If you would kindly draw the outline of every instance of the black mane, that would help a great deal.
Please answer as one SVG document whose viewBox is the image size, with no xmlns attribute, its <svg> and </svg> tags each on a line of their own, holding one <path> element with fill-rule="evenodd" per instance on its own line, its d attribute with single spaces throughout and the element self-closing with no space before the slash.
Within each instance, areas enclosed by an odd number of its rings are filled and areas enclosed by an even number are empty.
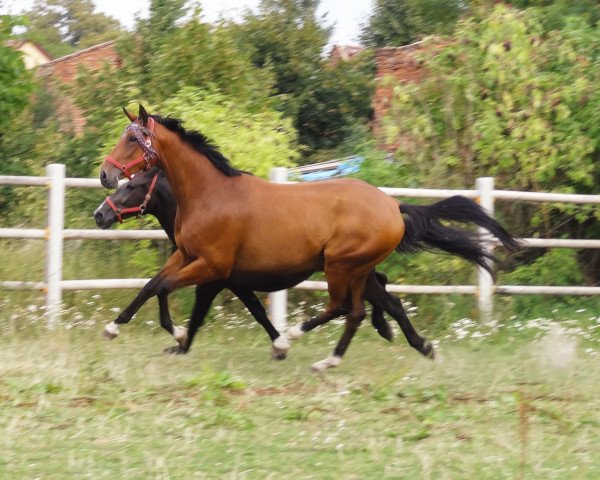
<svg viewBox="0 0 600 480">
<path fill-rule="evenodd" d="M 168 116 L 154 115 L 150 116 L 166 128 L 173 132 L 178 133 L 181 138 L 192 146 L 197 151 L 208 159 L 220 172 L 229 177 L 241 175 L 243 172 L 233 167 L 228 159 L 219 151 L 216 146 L 210 143 L 206 136 L 199 132 L 194 130 L 186 130 L 182 124 L 182 120 Z"/>
</svg>

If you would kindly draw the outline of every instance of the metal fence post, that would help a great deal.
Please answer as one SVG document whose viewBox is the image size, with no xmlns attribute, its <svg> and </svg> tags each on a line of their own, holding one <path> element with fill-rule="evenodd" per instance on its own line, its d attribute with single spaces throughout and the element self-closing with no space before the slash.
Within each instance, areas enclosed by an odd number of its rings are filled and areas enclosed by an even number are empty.
<svg viewBox="0 0 600 480">
<path fill-rule="evenodd" d="M 272 322 L 276 329 L 281 332 L 287 328 L 287 290 L 282 290 L 280 291 L 269 293 L 269 315 Z M 285 167 L 273 167 L 270 172 L 270 180 L 273 182 L 282 183 L 287 181 L 288 177 L 288 169 Z"/>
<path fill-rule="evenodd" d="M 59 164 L 51 164 L 46 166 L 46 175 L 49 179 L 48 216 L 48 223 L 46 232 L 47 246 L 46 271 L 46 304 L 47 324 L 48 328 L 53 328 L 58 325 L 60 318 L 62 295 L 61 287 L 62 273 L 63 247 L 64 211 L 65 195 L 65 165 Z"/>
<path fill-rule="evenodd" d="M 487 322 L 492 321 L 493 309 L 493 294 L 494 288 L 493 279 L 489 273 L 484 269 L 480 267 L 478 269 L 478 302 L 481 319 Z M 489 215 L 494 216 L 494 177 L 483 177 L 476 180 L 476 188 L 479 194 L 478 199 L 481 206 L 486 210 Z M 479 231 L 484 237 L 486 241 L 484 248 L 492 254 L 494 245 L 489 233 L 484 229 L 479 228 Z"/>
</svg>

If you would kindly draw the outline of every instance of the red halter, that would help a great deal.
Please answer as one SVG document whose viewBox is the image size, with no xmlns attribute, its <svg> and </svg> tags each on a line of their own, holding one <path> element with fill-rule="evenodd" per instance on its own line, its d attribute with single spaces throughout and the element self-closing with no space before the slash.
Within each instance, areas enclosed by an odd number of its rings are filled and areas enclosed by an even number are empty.
<svg viewBox="0 0 600 480">
<path fill-rule="evenodd" d="M 143 162 L 145 164 L 141 171 L 147 170 L 150 166 L 150 160 L 158 157 L 158 154 L 152 145 L 151 137 L 154 136 L 154 130 L 155 122 L 153 118 L 149 116 L 148 121 L 149 128 L 146 128 L 135 123 L 131 123 L 127 128 L 125 133 L 130 132 L 134 134 L 138 142 L 144 153 L 140 156 L 127 164 L 122 164 L 108 155 L 105 160 L 121 170 L 124 176 L 130 180 L 133 175 L 130 171 L 130 168 Z"/>
<path fill-rule="evenodd" d="M 144 201 L 140 205 L 135 207 L 119 208 L 113 202 L 110 197 L 106 197 L 106 202 L 112 209 L 115 213 L 119 223 L 123 223 L 122 214 L 133 213 L 144 215 L 147 205 L 150 199 L 158 179 L 158 174 L 157 172 L 153 178 L 147 193 L 144 198 Z"/>
</svg>

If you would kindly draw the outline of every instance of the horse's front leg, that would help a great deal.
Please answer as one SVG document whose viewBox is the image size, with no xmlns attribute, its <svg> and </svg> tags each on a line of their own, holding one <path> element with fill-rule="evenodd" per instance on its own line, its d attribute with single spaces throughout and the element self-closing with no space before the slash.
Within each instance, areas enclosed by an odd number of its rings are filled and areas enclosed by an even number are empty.
<svg viewBox="0 0 600 480">
<path fill-rule="evenodd" d="M 224 282 L 211 282 L 204 285 L 198 285 L 195 290 L 196 298 L 191 317 L 189 323 L 185 341 L 177 346 L 166 348 L 164 353 L 180 354 L 184 354 L 188 352 L 195 336 L 199 328 L 204 324 L 205 318 L 215 297 L 224 289 Z"/>
<path fill-rule="evenodd" d="M 182 348 L 186 343 L 187 339 L 187 328 L 180 326 L 175 326 L 170 315 L 168 303 L 168 294 L 161 293 L 157 295 L 159 304 L 160 322 L 161 327 L 171 334 Z"/>
<path fill-rule="evenodd" d="M 163 282 L 172 272 L 180 270 L 185 264 L 184 256 L 177 249 L 167 261 L 159 273 L 148 282 L 139 292 L 136 297 L 118 316 L 114 321 L 106 325 L 103 333 L 105 338 L 112 339 L 119 335 L 119 325 L 128 323 L 146 301 L 152 297 L 160 294 L 159 300 L 164 295 L 165 302 L 169 291 L 165 290 L 163 286 Z M 169 316 L 169 321 L 164 320 L 165 328 L 172 334 L 172 323 Z M 163 304 L 160 304 L 161 310 L 161 326 L 163 322 Z M 168 305 L 165 312 L 168 317 Z M 171 331 L 168 327 L 169 322 L 171 323 Z"/>
<path fill-rule="evenodd" d="M 240 299 L 252 315 L 268 334 L 272 342 L 271 357 L 277 360 L 282 360 L 286 358 L 290 345 L 286 335 L 281 335 L 273 325 L 268 317 L 265 309 L 253 290 L 237 285 L 229 285 L 229 289 Z"/>
</svg>

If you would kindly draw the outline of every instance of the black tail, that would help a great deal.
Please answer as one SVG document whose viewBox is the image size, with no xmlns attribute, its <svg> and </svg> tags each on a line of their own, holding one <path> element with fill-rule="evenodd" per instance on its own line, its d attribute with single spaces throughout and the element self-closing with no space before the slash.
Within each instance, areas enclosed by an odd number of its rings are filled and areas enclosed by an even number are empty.
<svg viewBox="0 0 600 480">
<path fill-rule="evenodd" d="M 520 247 L 520 243 L 499 223 L 487 214 L 483 208 L 475 202 L 463 196 L 454 196 L 427 206 L 414 205 L 403 203 L 400 207 L 402 213 L 410 216 L 405 221 L 405 235 L 396 249 L 399 253 L 440 249 L 454 255 L 457 255 L 481 266 L 493 275 L 489 260 L 493 260 L 494 256 L 484 248 L 480 236 L 474 233 L 442 225 L 439 220 L 457 221 L 463 223 L 472 222 L 490 232 L 510 251 L 517 251 Z"/>
</svg>

